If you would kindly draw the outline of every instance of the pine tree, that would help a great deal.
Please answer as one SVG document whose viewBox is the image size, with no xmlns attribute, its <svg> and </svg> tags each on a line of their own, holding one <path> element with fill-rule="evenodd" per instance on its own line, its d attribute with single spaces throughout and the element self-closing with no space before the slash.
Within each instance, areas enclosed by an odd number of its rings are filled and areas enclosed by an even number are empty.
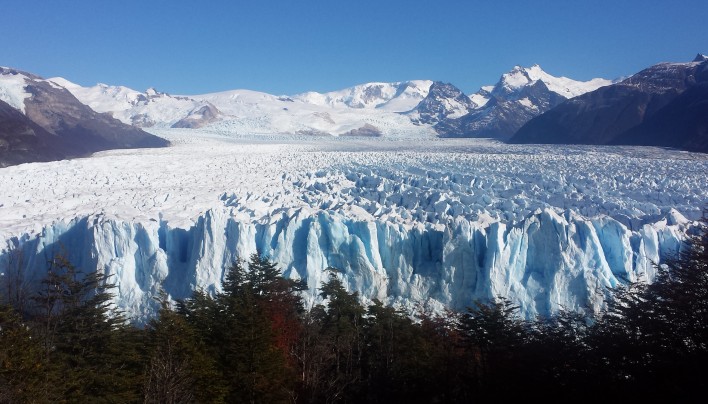
<svg viewBox="0 0 708 404">
<path fill-rule="evenodd" d="M 383 403 L 394 402 L 430 402 L 434 399 L 429 390 L 430 377 L 438 371 L 432 365 L 420 326 L 415 324 L 406 313 L 383 305 L 379 300 L 375 300 L 367 309 L 364 327 L 365 341 L 364 360 L 364 368 L 367 384 L 367 401 Z"/>
<path fill-rule="evenodd" d="M 295 393 L 296 365 L 295 351 L 299 334 L 302 305 L 299 293 L 303 288 L 302 284 L 284 278 L 275 264 L 264 257 L 252 255 L 246 269 L 243 261 L 238 260 L 227 270 L 222 287 L 223 291 L 213 298 L 198 290 L 191 298 L 179 305 L 179 312 L 198 333 L 198 337 L 210 347 L 211 354 L 216 358 L 226 392 L 225 401 L 230 402 L 282 402 L 291 401 Z"/>
<path fill-rule="evenodd" d="M 172 310 L 163 294 L 158 318 L 151 321 L 149 325 L 147 335 L 149 351 L 149 362 L 145 371 L 143 392 L 145 403 L 216 403 L 223 402 L 225 389 L 221 382 L 221 378 L 216 368 L 216 361 L 208 352 L 206 347 L 195 329 L 187 321 L 185 317 Z"/>
<path fill-rule="evenodd" d="M 459 318 L 459 326 L 463 339 L 463 343 L 466 349 L 476 360 L 469 363 L 474 366 L 473 372 L 484 394 L 492 394 L 505 384 L 512 381 L 516 383 L 524 381 L 521 352 L 528 337 L 527 325 L 517 317 L 517 308 L 506 298 L 500 298 L 487 304 L 476 302 L 474 307 L 469 307 Z"/>
<path fill-rule="evenodd" d="M 604 315 L 597 323 L 591 336 L 591 344 L 598 354 L 593 359 L 595 376 L 604 377 L 606 383 L 615 386 L 619 395 L 631 396 L 638 388 L 653 396 L 663 394 L 685 399 L 701 392 L 708 374 L 705 369 L 705 364 L 708 359 L 708 235 L 705 222 L 684 245 L 680 254 L 657 267 L 658 276 L 651 284 L 637 283 L 613 291 L 614 298 Z"/>
<path fill-rule="evenodd" d="M 42 282 L 43 288 L 34 299 L 38 307 L 39 338 L 42 342 L 48 368 L 55 371 L 47 376 L 56 385 L 51 387 L 53 393 L 65 400 L 72 401 L 84 401 L 89 399 L 94 402 L 134 401 L 139 395 L 138 383 L 141 365 L 139 356 L 136 351 L 138 342 L 122 314 L 113 308 L 111 289 L 116 287 L 109 283 L 106 276 L 97 272 L 82 274 L 65 257 L 57 256 L 52 261 L 47 275 Z"/>
<path fill-rule="evenodd" d="M 10 306 L 0 305 L 0 403 L 41 402 L 48 402 L 45 392 L 45 373 L 47 369 L 42 349 L 37 339 L 33 338 L 32 331 L 22 320 L 17 312 Z"/>
<path fill-rule="evenodd" d="M 328 354 L 323 369 L 316 371 L 322 379 L 314 381 L 316 390 L 314 397 L 327 402 L 340 401 L 357 401 L 362 394 L 362 359 L 364 344 L 363 326 L 365 309 L 359 302 L 358 293 L 348 293 L 342 283 L 337 277 L 335 270 L 330 268 L 329 280 L 320 287 L 320 296 L 326 300 L 326 305 L 313 310 L 316 319 L 320 324 L 318 343 L 323 345 L 320 349 Z"/>
</svg>

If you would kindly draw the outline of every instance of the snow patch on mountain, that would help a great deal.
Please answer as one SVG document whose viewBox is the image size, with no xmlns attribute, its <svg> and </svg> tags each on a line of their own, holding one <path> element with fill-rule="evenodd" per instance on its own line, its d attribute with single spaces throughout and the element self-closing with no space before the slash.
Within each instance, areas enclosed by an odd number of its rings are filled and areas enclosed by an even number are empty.
<svg viewBox="0 0 708 404">
<path fill-rule="evenodd" d="M 521 88 L 534 84 L 537 80 L 543 82 L 549 90 L 558 94 L 566 98 L 572 98 L 587 92 L 593 91 L 600 87 L 612 84 L 612 81 L 600 78 L 595 78 L 588 81 L 578 81 L 563 77 L 556 77 L 549 74 L 543 70 L 537 64 L 527 68 L 516 66 L 510 72 L 503 74 L 499 82 L 494 88 L 498 92 L 503 89 L 507 93 L 517 92 Z"/>
<path fill-rule="evenodd" d="M 27 77 L 19 72 L 5 67 L 0 67 L 0 100 L 5 102 L 11 106 L 24 114 L 25 112 L 25 100 L 32 95 L 25 90 Z"/>
<path fill-rule="evenodd" d="M 478 92 L 471 95 L 469 97 L 475 104 L 479 108 L 484 107 L 490 99 L 491 93 L 495 86 L 482 86 Z"/>
<path fill-rule="evenodd" d="M 605 85 L 612 84 L 610 80 L 596 79 L 585 82 L 572 80 L 565 77 L 555 77 L 543 71 L 538 65 L 527 68 L 516 66 L 509 72 L 502 75 L 499 81 L 493 86 L 484 86 L 476 93 L 468 97 L 475 107 L 461 115 L 452 115 L 448 118 L 432 122 L 437 132 L 443 137 L 488 137 L 505 140 L 513 136 L 516 131 L 533 118 L 549 110 L 566 100 Z"/>
</svg>

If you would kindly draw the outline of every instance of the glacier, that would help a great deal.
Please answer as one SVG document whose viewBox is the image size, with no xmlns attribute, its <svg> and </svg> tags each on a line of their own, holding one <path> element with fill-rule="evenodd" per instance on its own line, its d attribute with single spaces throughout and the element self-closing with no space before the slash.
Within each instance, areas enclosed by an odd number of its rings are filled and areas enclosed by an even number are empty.
<svg viewBox="0 0 708 404">
<path fill-rule="evenodd" d="M 328 276 L 326 268 L 333 267 L 349 290 L 358 291 L 365 302 L 375 299 L 407 309 L 462 309 L 477 300 L 503 296 L 518 304 L 524 317 L 553 314 L 561 310 L 598 310 L 604 306 L 608 288 L 634 281 L 652 281 L 657 263 L 679 252 L 682 241 L 708 201 L 708 160 L 704 155 L 651 148 L 513 146 L 485 140 L 466 139 L 418 141 L 355 139 L 323 141 L 304 138 L 224 137 L 216 133 L 174 130 L 157 132 L 175 145 L 166 149 L 106 151 L 85 159 L 21 165 L 0 170 L 0 267 L 5 281 L 16 275 L 29 288 L 45 275 L 47 263 L 56 253 L 64 254 L 79 268 L 104 272 L 117 284 L 115 302 L 135 323 L 144 323 L 157 312 L 156 298 L 162 289 L 173 299 L 187 298 L 196 287 L 218 293 L 225 269 L 235 260 L 259 252 L 277 262 L 287 277 L 307 280 L 306 302 L 315 305 L 319 286 Z"/>
</svg>

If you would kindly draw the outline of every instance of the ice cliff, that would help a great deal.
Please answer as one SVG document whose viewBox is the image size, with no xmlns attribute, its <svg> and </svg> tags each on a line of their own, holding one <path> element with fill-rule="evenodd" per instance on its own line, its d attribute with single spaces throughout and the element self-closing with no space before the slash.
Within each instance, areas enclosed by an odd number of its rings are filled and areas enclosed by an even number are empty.
<svg viewBox="0 0 708 404">
<path fill-rule="evenodd" d="M 173 299 L 186 298 L 196 286 L 212 292 L 219 290 L 225 267 L 238 258 L 258 252 L 274 259 L 289 277 L 307 280 L 309 301 L 313 302 L 328 267 L 338 268 L 348 288 L 359 291 L 365 299 L 377 299 L 411 308 L 420 303 L 437 310 L 443 306 L 461 309 L 478 299 L 506 296 L 519 305 L 524 316 L 547 315 L 562 309 L 600 308 L 607 288 L 629 281 L 652 280 L 655 273 L 653 263 L 678 252 L 687 221 L 674 211 L 666 218 L 633 230 L 609 217 L 588 220 L 570 213 L 559 215 L 547 208 L 511 226 L 502 222 L 482 223 L 458 218 L 445 225 L 421 224 L 411 227 L 383 221 L 363 221 L 324 211 L 309 213 L 299 210 L 283 212 L 264 222 L 247 222 L 236 220 L 225 210 L 209 210 L 187 229 L 172 227 L 165 221 L 131 222 L 95 217 L 79 218 L 45 227 L 37 237 L 13 238 L 9 243 L 18 247 L 14 253 L 6 253 L 2 259 L 24 264 L 25 273 L 37 277 L 44 273 L 47 261 L 56 253 L 66 253 L 74 264 L 81 268 L 96 268 L 114 277 L 118 305 L 139 323 L 148 319 L 156 310 L 155 298 L 162 287 Z"/>
</svg>

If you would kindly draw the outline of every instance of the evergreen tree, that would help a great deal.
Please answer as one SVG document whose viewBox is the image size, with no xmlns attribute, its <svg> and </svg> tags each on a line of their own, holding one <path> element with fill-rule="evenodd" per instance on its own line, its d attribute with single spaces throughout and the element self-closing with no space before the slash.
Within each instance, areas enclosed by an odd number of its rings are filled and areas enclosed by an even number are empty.
<svg viewBox="0 0 708 404">
<path fill-rule="evenodd" d="M 39 336 L 42 341 L 48 369 L 55 372 L 46 376 L 50 379 L 54 377 L 52 391 L 65 400 L 72 401 L 115 402 L 127 402 L 136 400 L 139 393 L 139 377 L 141 370 L 141 362 L 136 350 L 138 342 L 122 314 L 113 309 L 111 289 L 115 286 L 107 282 L 107 277 L 97 272 L 82 274 L 66 258 L 59 256 L 53 260 L 40 292 L 34 299 L 39 309 Z"/>
<path fill-rule="evenodd" d="M 148 330 L 149 362 L 146 369 L 143 390 L 145 403 L 221 403 L 226 390 L 222 385 L 220 376 L 217 371 L 215 362 L 198 336 L 196 331 L 183 316 L 171 310 L 167 298 L 163 296 L 158 318 L 150 322 Z"/>
<path fill-rule="evenodd" d="M 406 313 L 383 305 L 379 300 L 374 300 L 373 304 L 368 307 L 364 325 L 365 342 L 364 367 L 367 383 L 367 401 L 380 403 L 399 402 L 415 403 L 433 401 L 434 396 L 430 394 L 430 377 L 440 370 L 431 365 L 429 347 L 426 346 L 420 326 L 414 323 Z"/>
<path fill-rule="evenodd" d="M 316 392 L 313 396 L 324 402 L 345 401 L 358 401 L 361 395 L 362 379 L 362 358 L 364 341 L 363 328 L 365 308 L 359 302 L 358 293 L 348 293 L 338 278 L 334 269 L 329 268 L 329 280 L 320 287 L 320 295 L 326 302 L 325 306 L 316 308 L 314 312 L 315 318 L 320 324 L 319 343 L 324 345 L 319 349 L 327 354 L 324 365 L 318 372 L 322 379 L 316 382 Z"/>
<path fill-rule="evenodd" d="M 45 373 L 47 369 L 42 349 L 37 339 L 33 337 L 32 332 L 28 325 L 23 322 L 18 313 L 10 306 L 0 305 L 0 403 L 41 402 L 50 402 L 45 393 L 46 381 Z"/>
<path fill-rule="evenodd" d="M 593 330 L 591 342 L 598 355 L 593 358 L 595 374 L 604 376 L 607 383 L 617 387 L 617 394 L 630 396 L 638 389 L 643 389 L 646 393 L 656 396 L 661 394 L 687 398 L 704 390 L 706 377 L 705 364 L 708 359 L 708 235 L 705 224 L 687 242 L 678 256 L 657 267 L 658 276 L 651 284 L 639 283 L 613 291 L 614 298 L 605 314 L 597 323 Z"/>
<path fill-rule="evenodd" d="M 518 308 L 505 298 L 500 298 L 487 304 L 477 302 L 459 316 L 459 326 L 462 336 L 462 341 L 471 358 L 470 365 L 483 395 L 492 395 L 508 383 L 514 383 L 519 384 L 525 381 L 522 352 L 528 337 L 527 324 L 517 317 Z"/>
<path fill-rule="evenodd" d="M 199 338 L 211 347 L 211 353 L 216 359 L 226 390 L 225 401 L 230 402 L 291 402 L 295 394 L 296 368 L 297 362 L 294 355 L 297 343 L 302 305 L 299 293 L 303 288 L 302 284 L 284 278 L 275 264 L 264 257 L 252 255 L 246 269 L 243 261 L 237 261 L 226 271 L 222 292 L 213 299 L 201 291 L 195 292 L 192 298 L 180 304 L 179 312 L 197 332 Z"/>
</svg>

